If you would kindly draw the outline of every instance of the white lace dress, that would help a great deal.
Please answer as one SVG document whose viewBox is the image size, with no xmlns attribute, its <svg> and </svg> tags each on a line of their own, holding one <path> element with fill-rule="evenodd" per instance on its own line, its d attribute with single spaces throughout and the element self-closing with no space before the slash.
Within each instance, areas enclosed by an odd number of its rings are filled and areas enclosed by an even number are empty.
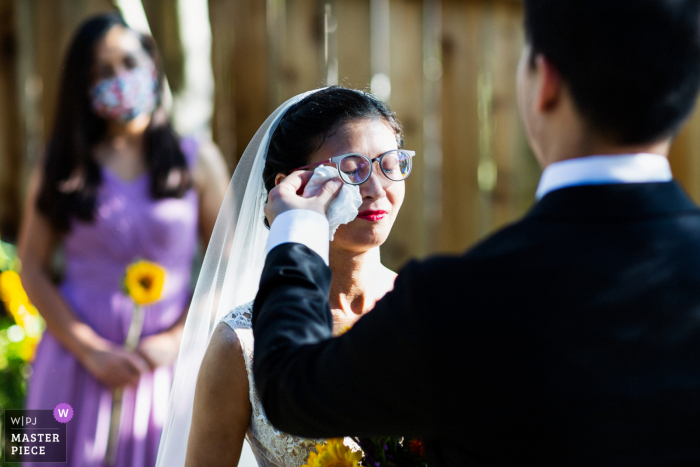
<svg viewBox="0 0 700 467">
<path fill-rule="evenodd" d="M 276 430 L 266 418 L 256 390 L 253 375 L 253 355 L 254 343 L 251 320 L 253 303 L 251 302 L 240 306 L 229 312 L 222 320 L 235 332 L 242 347 L 249 383 L 249 394 L 252 411 L 250 423 L 246 432 L 246 438 L 250 445 L 260 467 L 299 467 L 305 464 L 310 452 L 315 451 L 315 444 L 325 442 L 325 440 L 311 440 L 290 435 Z"/>
</svg>

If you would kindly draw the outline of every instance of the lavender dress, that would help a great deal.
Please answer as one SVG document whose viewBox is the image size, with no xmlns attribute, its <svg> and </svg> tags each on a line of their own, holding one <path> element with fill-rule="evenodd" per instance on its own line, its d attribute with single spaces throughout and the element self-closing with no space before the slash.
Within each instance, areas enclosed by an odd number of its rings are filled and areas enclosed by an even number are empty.
<svg viewBox="0 0 700 467">
<path fill-rule="evenodd" d="M 120 281 L 127 265 L 136 259 L 145 259 L 159 263 L 168 269 L 163 299 L 146 310 L 142 336 L 153 335 L 166 330 L 174 324 L 189 305 L 191 267 L 197 239 L 198 198 L 194 188 L 182 198 L 152 199 L 150 195 L 150 177 L 147 173 L 131 181 L 124 181 L 107 169 L 103 169 L 94 223 L 74 220 L 65 240 L 66 270 L 60 293 L 78 317 L 103 337 L 118 344 L 124 343 L 132 312 L 132 304 L 120 290 Z M 111 391 L 88 373 L 70 352 L 65 349 L 47 331 L 39 345 L 29 385 L 29 392 L 26 409 L 52 409 L 60 402 L 69 403 L 74 409 L 74 419 L 67 424 L 67 464 L 36 464 L 40 466 L 87 467 L 102 466 L 106 448 L 111 408 Z M 137 386 L 127 388 L 124 393 L 117 461 L 116 466 L 149 467 L 154 466 L 174 369 L 169 365 L 142 376 Z M 190 140 L 183 140 L 182 146 L 189 161 L 194 161 L 197 146 Z"/>
</svg>

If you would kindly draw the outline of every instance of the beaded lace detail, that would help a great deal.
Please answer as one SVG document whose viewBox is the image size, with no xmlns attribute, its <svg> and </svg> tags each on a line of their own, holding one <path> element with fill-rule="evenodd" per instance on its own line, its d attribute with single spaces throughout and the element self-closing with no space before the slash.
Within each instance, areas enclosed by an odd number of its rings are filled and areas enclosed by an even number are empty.
<svg viewBox="0 0 700 467">
<path fill-rule="evenodd" d="M 249 392 L 251 407 L 251 419 L 246 434 L 246 438 L 250 444 L 259 466 L 264 467 L 299 467 L 306 463 L 309 453 L 314 451 L 316 443 L 324 443 L 326 440 L 314 440 L 302 438 L 287 434 L 275 429 L 266 418 L 264 411 L 256 390 L 253 375 L 253 356 L 252 311 L 253 301 L 233 309 L 222 319 L 236 334 L 242 346 L 249 383 Z"/>
</svg>

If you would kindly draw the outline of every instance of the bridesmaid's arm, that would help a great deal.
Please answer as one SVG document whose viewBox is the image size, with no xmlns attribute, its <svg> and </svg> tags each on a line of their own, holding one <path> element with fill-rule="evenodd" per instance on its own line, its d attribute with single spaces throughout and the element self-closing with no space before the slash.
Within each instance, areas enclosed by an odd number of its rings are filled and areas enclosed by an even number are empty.
<svg viewBox="0 0 700 467">
<path fill-rule="evenodd" d="M 47 325 L 48 332 L 66 349 L 100 382 L 111 387 L 117 387 L 137 383 L 141 373 L 148 370 L 145 361 L 134 353 L 127 352 L 120 347 L 98 335 L 90 326 L 79 320 L 64 300 L 51 280 L 48 272 L 52 253 L 59 239 L 58 235 L 45 217 L 35 207 L 40 184 L 40 172 L 35 170 L 31 178 L 20 231 L 19 244 L 19 255 L 22 262 L 21 278 L 24 287 L 30 299 L 40 312 Z"/>
<path fill-rule="evenodd" d="M 206 466 L 211 467 L 224 466 L 228 467 L 237 465 L 241 454 L 245 433 L 250 422 L 251 410 L 249 391 L 249 382 L 241 345 L 234 331 L 226 323 L 221 323 L 215 330 L 200 369 L 195 392 L 192 421 L 187 448 L 185 467 Z"/>
<path fill-rule="evenodd" d="M 202 144 L 199 149 L 199 155 L 193 173 L 194 181 L 199 197 L 199 227 L 200 237 L 205 250 L 208 245 L 220 208 L 230 181 L 229 171 L 217 146 L 210 142 Z"/>
</svg>

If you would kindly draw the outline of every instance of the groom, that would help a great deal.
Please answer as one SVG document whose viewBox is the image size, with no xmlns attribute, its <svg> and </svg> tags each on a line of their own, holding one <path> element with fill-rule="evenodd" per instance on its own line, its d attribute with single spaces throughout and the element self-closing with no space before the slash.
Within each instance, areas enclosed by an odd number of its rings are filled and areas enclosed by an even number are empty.
<svg viewBox="0 0 700 467">
<path fill-rule="evenodd" d="M 321 196 L 305 199 L 295 195 L 311 174 L 291 174 L 270 195 L 266 213 L 272 222 L 269 251 L 254 309 L 255 381 L 269 420 L 281 430 L 307 437 L 398 435 L 423 437 L 431 466 L 499 465 L 534 466 L 700 466 L 700 212 L 673 180 L 666 157 L 672 137 L 692 110 L 700 82 L 700 0 L 525 0 L 526 45 L 517 75 L 519 106 L 531 145 L 544 170 L 533 209 L 525 217 L 459 257 L 441 257 L 409 264 L 399 274 L 394 289 L 346 334 L 331 339 L 332 322 L 327 299 L 329 291 L 328 242 L 307 232 L 328 232 L 323 210 L 340 185 L 330 181 Z"/>
</svg>

